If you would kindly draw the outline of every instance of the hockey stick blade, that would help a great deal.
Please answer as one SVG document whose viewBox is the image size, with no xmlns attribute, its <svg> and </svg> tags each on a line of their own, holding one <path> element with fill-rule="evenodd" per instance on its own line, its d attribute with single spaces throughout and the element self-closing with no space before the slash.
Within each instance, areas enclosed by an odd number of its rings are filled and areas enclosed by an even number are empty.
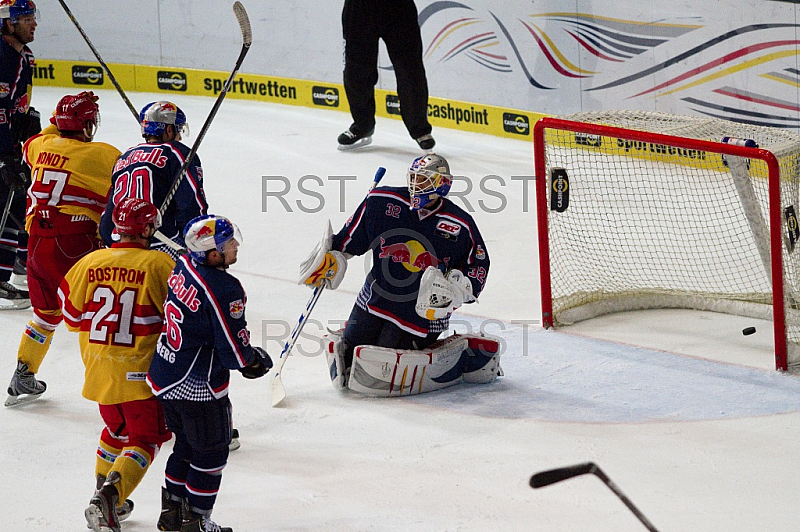
<svg viewBox="0 0 800 532">
<path fill-rule="evenodd" d="M 166 196 L 159 209 L 160 213 L 164 214 L 175 195 L 188 169 L 196 154 L 198 149 L 230 88 L 252 44 L 252 33 L 249 18 L 243 5 L 238 1 L 233 4 L 233 9 L 242 33 L 242 48 L 235 64 L 229 76 L 215 102 L 187 156 L 176 175 Z"/>
<path fill-rule="evenodd" d="M 311 312 L 315 306 L 326 285 L 320 283 L 314 290 L 305 310 L 301 315 L 291 334 L 290 339 L 286 342 L 282 351 L 269 374 L 269 383 L 271 399 L 271 403 L 273 407 L 277 406 L 286 397 L 285 388 L 282 382 L 282 369 L 304 326 Z"/>
<path fill-rule="evenodd" d="M 236 0 L 233 5 L 233 10 L 241 29 L 242 35 L 243 45 L 249 48 L 252 42 L 252 32 L 249 17 L 242 3 Z"/>
<path fill-rule="evenodd" d="M 573 466 L 553 469 L 534 474 L 530 479 L 530 486 L 533 488 L 539 488 L 571 478 L 593 472 L 593 468 L 597 468 L 595 464 L 591 462 L 579 464 Z"/>
<path fill-rule="evenodd" d="M 659 532 L 656 528 L 632 502 L 600 468 L 592 462 L 587 462 L 572 466 L 544 471 L 533 475 L 530 480 L 531 487 L 538 488 L 546 486 L 564 480 L 589 473 L 595 474 L 629 509 L 650 532 Z"/>
</svg>

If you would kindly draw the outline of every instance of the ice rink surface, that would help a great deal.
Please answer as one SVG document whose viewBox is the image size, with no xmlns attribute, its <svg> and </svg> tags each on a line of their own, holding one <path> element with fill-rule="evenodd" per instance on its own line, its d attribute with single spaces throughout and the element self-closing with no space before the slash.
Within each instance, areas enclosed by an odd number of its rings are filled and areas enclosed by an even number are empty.
<svg viewBox="0 0 800 532">
<path fill-rule="evenodd" d="M 531 143 L 436 128 L 437 152 L 447 157 L 456 176 L 452 197 L 472 213 L 486 241 L 492 266 L 478 305 L 465 306 L 454 318 L 458 330 L 483 330 L 504 340 L 503 377 L 490 385 L 465 385 L 409 398 L 370 399 L 332 389 L 318 340 L 327 328 L 338 328 L 348 315 L 369 264 L 355 257 L 340 289 L 324 293 L 294 354 L 283 369 L 287 398 L 279 408 L 271 408 L 266 380 L 247 381 L 234 373 L 231 388 L 235 425 L 241 432 L 242 449 L 230 455 L 213 519 L 238 531 L 643 531 L 632 512 L 596 478 L 587 475 L 535 491 L 527 485 L 532 473 L 593 460 L 661 531 L 798 531 L 795 503 L 800 487 L 800 380 L 774 372 L 770 324 L 753 319 L 690 311 L 646 311 L 601 317 L 553 332 L 541 330 Z M 378 166 L 388 168 L 382 185 L 404 185 L 407 166 L 420 153 L 400 121 L 379 118 L 373 144 L 357 152 L 338 152 L 335 137 L 351 123 L 345 113 L 226 99 L 200 148 L 210 212 L 229 216 L 240 226 L 245 239 L 233 270 L 248 292 L 247 316 L 254 342 L 276 356 L 311 293 L 296 283 L 298 266 L 316 244 L 329 218 L 337 231 L 362 199 Z M 0 486 L 4 529 L 49 532 L 85 530 L 83 512 L 93 491 L 94 454 L 102 424 L 95 404 L 80 397 L 83 371 L 76 335 L 60 327 L 38 375 L 49 387 L 41 400 L 0 413 L 4 481 Z M 168 442 L 132 498 L 137 506 L 122 530 L 129 532 L 155 531 Z M 138 126 L 115 91 L 99 91 L 102 123 L 96 139 L 123 149 L 140 142 Z M 30 311 L 0 312 L 0 340 L 7 346 L 2 379 L 12 377 L 17 345 Z M 213 103 L 209 98 L 176 96 L 173 100 L 186 112 L 193 134 L 185 141 L 191 145 Z M 66 89 L 36 87 L 32 103 L 47 117 Z M 130 93 L 136 108 L 165 96 Z M 740 334 L 746 325 L 758 328 L 752 337 Z"/>
</svg>

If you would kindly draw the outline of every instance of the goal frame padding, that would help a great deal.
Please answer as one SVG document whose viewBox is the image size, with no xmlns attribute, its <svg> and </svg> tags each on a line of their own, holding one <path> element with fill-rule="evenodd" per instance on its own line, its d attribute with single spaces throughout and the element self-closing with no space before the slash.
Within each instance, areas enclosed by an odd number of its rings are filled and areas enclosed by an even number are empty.
<svg viewBox="0 0 800 532">
<path fill-rule="evenodd" d="M 536 187 L 537 221 L 541 286 L 542 324 L 546 329 L 554 327 L 548 226 L 547 177 L 545 150 L 545 135 L 547 129 L 558 130 L 671 146 L 691 150 L 697 150 L 764 161 L 768 171 L 769 230 L 770 238 L 775 359 L 776 369 L 786 371 L 788 367 L 782 248 L 782 215 L 780 189 L 780 167 L 776 156 L 767 149 L 752 148 L 730 144 L 675 136 L 549 117 L 537 120 L 533 130 L 534 165 Z"/>
</svg>

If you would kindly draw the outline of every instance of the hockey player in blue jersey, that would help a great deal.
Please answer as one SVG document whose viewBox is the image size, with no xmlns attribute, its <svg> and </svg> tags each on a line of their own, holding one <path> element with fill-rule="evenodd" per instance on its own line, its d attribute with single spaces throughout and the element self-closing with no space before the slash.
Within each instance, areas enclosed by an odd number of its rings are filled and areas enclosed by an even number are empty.
<svg viewBox="0 0 800 532">
<path fill-rule="evenodd" d="M 162 488 L 162 512 L 158 524 L 159 530 L 194 532 L 220 530 L 210 519 L 221 480 L 221 473 L 227 461 L 232 430 L 231 405 L 228 395 L 231 370 L 239 370 L 245 378 L 263 377 L 272 365 L 271 359 L 263 349 L 251 345 L 245 317 L 246 294 L 240 282 L 227 271 L 228 266 L 236 262 L 241 236 L 237 227 L 225 217 L 206 215 L 190 220 L 182 234 L 189 253 L 180 257 L 168 281 L 169 289 L 164 308 L 164 326 L 146 380 L 164 407 L 167 426 L 175 435 L 173 450 L 166 464 L 166 488 Z"/>
<path fill-rule="evenodd" d="M 100 234 L 107 247 L 113 242 L 113 224 L 111 218 L 114 206 L 124 197 L 136 197 L 148 200 L 158 207 L 162 205 L 179 171 L 190 151 L 189 147 L 181 142 L 183 136 L 188 136 L 189 130 L 186 116 L 180 108 L 168 101 L 158 101 L 146 105 L 140 113 L 141 132 L 145 142 L 130 148 L 120 156 L 114 168 L 110 198 L 100 224 Z M 184 243 L 180 232 L 191 219 L 207 213 L 207 203 L 203 187 L 203 174 L 199 157 L 195 156 L 187 168 L 186 174 L 162 217 L 161 233 L 182 247 Z M 154 239 L 151 247 L 170 253 L 176 258 L 175 251 Z"/>
<path fill-rule="evenodd" d="M 354 351 L 361 346 L 417 351 L 431 347 L 448 328 L 450 314 L 464 303 L 473 303 L 484 288 L 489 268 L 489 258 L 484 241 L 472 217 L 446 197 L 452 181 L 448 162 L 439 155 L 431 153 L 415 159 L 407 172 L 408 187 L 380 187 L 371 191 L 339 232 L 326 238 L 301 267 L 300 281 L 310 286 L 325 285 L 335 289 L 344 277 L 348 257 L 372 253 L 372 267 L 356 300 L 343 332 L 334 335 L 328 354 L 330 374 L 335 387 L 347 387 L 354 361 Z M 456 377 L 484 366 L 493 379 L 499 370 L 493 353 L 479 361 L 470 360 L 471 367 L 452 364 L 447 375 Z M 391 367 L 397 357 L 393 351 L 386 355 Z M 378 354 L 375 363 L 383 363 Z M 370 393 L 377 390 L 364 390 L 359 391 Z"/>
<path fill-rule="evenodd" d="M 28 46 L 34 39 L 37 24 L 38 10 L 33 0 L 0 0 L 0 211 L 8 207 L 6 222 L 0 235 L 0 310 L 28 308 L 30 304 L 28 291 L 19 288 L 10 282 L 12 274 L 24 276 L 27 256 L 27 234 L 25 230 L 26 195 L 25 190 L 30 184 L 30 169 L 22 161 L 21 145 L 29 138 L 41 130 L 39 115 L 30 105 L 33 82 L 34 55 Z"/>
</svg>

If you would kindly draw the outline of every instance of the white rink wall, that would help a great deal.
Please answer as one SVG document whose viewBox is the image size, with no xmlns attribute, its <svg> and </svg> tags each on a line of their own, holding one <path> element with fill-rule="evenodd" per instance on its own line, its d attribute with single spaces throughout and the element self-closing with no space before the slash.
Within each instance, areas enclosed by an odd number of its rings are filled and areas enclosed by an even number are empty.
<svg viewBox="0 0 800 532">
<path fill-rule="evenodd" d="M 646 2 L 588 2 L 484 0 L 440 1 L 417 0 L 425 48 L 425 61 L 432 96 L 548 114 L 560 114 L 616 108 L 652 110 L 682 114 L 703 115 L 800 130 L 799 4 L 774 0 L 731 2 L 712 1 Z M 238 52 L 241 37 L 229 2 L 202 0 L 145 0 L 129 3 L 70 0 L 69 7 L 106 62 L 180 67 L 229 71 Z M 340 84 L 342 66 L 341 1 L 277 0 L 262 2 L 244 1 L 253 26 L 254 42 L 242 72 Z M 42 3 L 39 29 L 32 47 L 39 58 L 95 61 L 92 53 L 57 3 Z M 388 58 L 382 48 L 379 88 L 394 90 L 394 78 Z"/>
</svg>

